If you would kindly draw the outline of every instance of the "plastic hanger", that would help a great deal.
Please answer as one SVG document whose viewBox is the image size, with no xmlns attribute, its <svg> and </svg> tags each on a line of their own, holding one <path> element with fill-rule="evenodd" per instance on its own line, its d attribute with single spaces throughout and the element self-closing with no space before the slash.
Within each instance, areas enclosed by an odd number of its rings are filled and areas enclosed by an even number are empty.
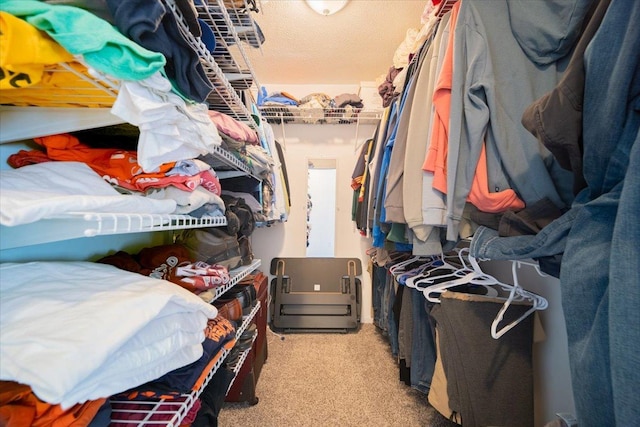
<svg viewBox="0 0 640 427">
<path fill-rule="evenodd" d="M 389 252 L 388 255 L 389 260 L 394 263 L 402 262 L 406 260 L 412 256 L 407 253 L 408 252 Z"/>
<path fill-rule="evenodd" d="M 431 257 L 418 256 L 414 256 L 402 261 L 397 263 L 393 265 L 389 268 L 389 272 L 396 275 L 403 273 L 407 271 L 406 267 L 414 263 L 421 262 L 425 263 L 431 261 Z"/>
<path fill-rule="evenodd" d="M 407 279 L 405 285 L 423 291 L 425 287 L 419 286 L 426 284 L 433 284 L 436 278 L 451 277 L 457 278 L 463 276 L 468 270 L 463 255 L 469 252 L 469 248 L 453 249 L 454 254 L 448 253 L 446 254 L 442 253 L 429 264 L 429 267 L 436 265 L 432 268 L 431 268 L 425 273 L 417 275 Z M 435 276 L 431 273 L 443 270 L 449 270 L 451 274 Z M 453 265 L 446 261 L 449 258 L 457 258 L 459 261 L 459 265 Z"/>
<path fill-rule="evenodd" d="M 523 289 L 519 284 L 516 269 L 521 265 L 526 263 L 519 261 L 512 261 L 512 274 L 514 283 L 510 288 L 510 294 L 493 321 L 491 328 L 491 334 L 494 339 L 498 339 L 532 313 L 537 310 L 545 310 L 548 306 L 548 301 L 543 297 Z M 527 300 L 532 302 L 532 307 L 517 319 L 498 330 L 498 326 L 507 310 L 513 301 L 522 301 Z M 540 275 L 544 275 L 535 264 L 534 266 Z"/>
<path fill-rule="evenodd" d="M 430 270 L 427 273 L 417 280 L 414 280 L 413 283 L 414 287 L 418 290 L 424 292 L 428 287 L 435 286 L 435 282 L 444 279 L 449 278 L 452 280 L 447 280 L 444 282 L 448 282 L 464 276 L 468 271 L 464 268 L 456 268 L 452 269 L 449 267 L 440 266 Z M 450 269 L 450 273 L 439 275 L 433 275 L 432 273 L 435 271 L 445 270 Z"/>
<path fill-rule="evenodd" d="M 449 270 L 452 274 L 460 270 L 460 267 L 455 266 L 448 263 L 441 257 L 436 259 L 430 263 L 425 267 L 426 272 L 411 277 L 406 280 L 405 285 L 409 287 L 418 289 L 418 290 L 422 291 L 423 287 L 417 286 L 427 280 L 432 279 L 435 277 L 443 277 L 441 276 L 434 276 L 431 274 L 435 271 L 445 270 Z M 432 281 L 428 283 L 433 283 Z"/>
<path fill-rule="evenodd" d="M 441 258 L 433 257 L 431 259 L 411 270 L 403 273 L 398 277 L 398 282 L 405 285 L 409 287 L 415 288 L 413 281 L 421 277 L 426 277 L 428 273 L 427 274 L 423 273 L 435 265 L 442 264 Z"/>
<path fill-rule="evenodd" d="M 446 257 L 442 253 L 441 258 L 442 264 L 430 270 L 420 278 L 416 278 L 411 282 L 412 286 L 421 291 L 425 289 L 422 285 L 432 285 L 436 279 L 441 279 L 447 277 L 457 278 L 462 276 L 468 272 L 468 268 L 464 260 L 463 255 L 465 251 L 468 252 L 468 248 L 457 250 L 457 258 L 459 259 L 461 267 L 452 265 L 446 262 Z M 432 272 L 438 271 L 443 269 L 450 270 L 449 274 L 433 276 Z"/>
<path fill-rule="evenodd" d="M 428 301 L 438 303 L 440 302 L 439 295 L 447 289 L 458 286 L 468 284 L 484 286 L 487 290 L 487 296 L 498 296 L 498 291 L 491 285 L 505 285 L 492 276 L 487 274 L 482 271 L 476 259 L 469 255 L 468 258 L 471 267 L 464 270 L 460 270 L 457 278 L 431 285 L 423 289 L 423 295 Z M 431 295 L 438 294 L 438 297 Z"/>
</svg>

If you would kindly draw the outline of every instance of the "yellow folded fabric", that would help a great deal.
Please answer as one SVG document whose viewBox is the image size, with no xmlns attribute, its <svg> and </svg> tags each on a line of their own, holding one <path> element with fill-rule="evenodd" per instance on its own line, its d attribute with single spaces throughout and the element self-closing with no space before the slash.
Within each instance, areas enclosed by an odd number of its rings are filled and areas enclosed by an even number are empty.
<svg viewBox="0 0 640 427">
<path fill-rule="evenodd" d="M 45 65 L 73 61 L 73 56 L 44 32 L 39 30 L 25 21 L 5 12 L 0 11 L 0 89 L 11 89 L 22 88 L 34 85 L 41 81 Z"/>
<path fill-rule="evenodd" d="M 87 67 L 75 61 L 66 63 L 74 72 L 69 71 L 58 64 L 46 66 L 41 80 L 38 85 L 23 88 L 7 90 L 0 90 L 0 104 L 9 104 L 19 106 L 65 107 L 111 107 L 115 101 L 116 93 L 108 88 L 100 89 L 98 82 L 93 80 L 88 74 Z M 80 74 L 85 75 L 86 79 L 79 77 Z"/>
</svg>

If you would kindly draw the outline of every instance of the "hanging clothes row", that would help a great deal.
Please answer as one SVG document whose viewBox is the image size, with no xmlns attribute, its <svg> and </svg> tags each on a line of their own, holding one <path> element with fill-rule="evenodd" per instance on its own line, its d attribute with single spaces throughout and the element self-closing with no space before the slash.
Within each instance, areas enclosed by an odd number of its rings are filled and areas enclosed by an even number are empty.
<svg viewBox="0 0 640 427">
<path fill-rule="evenodd" d="M 359 197 L 354 205 L 354 218 L 363 235 L 372 235 L 376 247 L 387 241 L 410 245 L 415 255 L 432 255 L 453 247 L 459 239 L 471 237 L 480 225 L 489 226 L 507 236 L 534 235 L 564 212 L 573 200 L 571 173 L 561 168 L 554 156 L 520 125 L 520 112 L 556 84 L 568 60 L 567 53 L 579 32 L 579 22 L 572 23 L 566 45 L 556 53 L 530 34 L 539 23 L 526 21 L 519 15 L 525 12 L 515 5 L 508 6 L 506 2 L 486 3 L 471 1 L 467 2 L 436 2 L 427 15 L 409 62 L 394 80 L 397 92 L 386 110 L 375 137 L 363 146 L 360 155 L 369 174 L 357 187 Z M 487 39 L 486 45 L 481 44 L 478 35 Z M 529 82 L 525 85 L 518 84 L 518 80 Z M 517 26 L 511 21 L 521 19 Z"/>
<path fill-rule="evenodd" d="M 533 373 L 532 358 L 534 313 L 547 307 L 548 303 L 545 299 L 523 289 L 518 285 L 517 264 L 513 263 L 513 285 L 504 283 L 483 272 L 476 260 L 468 255 L 468 248 L 460 248 L 438 256 L 417 256 L 404 252 L 387 252 L 383 249 L 371 248 L 373 287 L 374 321 L 381 332 L 388 337 L 392 355 L 398 360 L 400 380 L 427 396 L 428 400 L 443 416 L 464 425 L 533 425 Z"/>
<path fill-rule="evenodd" d="M 635 308 L 640 302 L 640 271 L 634 263 L 640 255 L 637 242 L 640 237 L 636 216 L 640 204 L 638 187 L 640 64 L 638 55 L 640 3 L 617 0 L 556 0 L 548 2 L 461 0 L 443 17 L 434 12 L 428 18 L 437 22 L 407 68 L 403 84 L 388 106 L 376 137 L 363 153 L 370 176 L 359 193 L 369 196 L 359 201 L 367 217 L 355 221 L 362 233 L 372 237 L 377 248 L 410 244 L 412 255 L 433 255 L 449 250 L 458 240 L 471 237 L 470 254 L 477 258 L 497 260 L 536 259 L 543 271 L 560 278 L 576 413 L 580 426 L 635 425 L 640 419 L 640 399 L 633 387 L 640 382 L 640 360 L 634 355 L 637 349 L 627 343 L 640 342 L 640 329 L 627 326 L 640 324 Z"/>
</svg>

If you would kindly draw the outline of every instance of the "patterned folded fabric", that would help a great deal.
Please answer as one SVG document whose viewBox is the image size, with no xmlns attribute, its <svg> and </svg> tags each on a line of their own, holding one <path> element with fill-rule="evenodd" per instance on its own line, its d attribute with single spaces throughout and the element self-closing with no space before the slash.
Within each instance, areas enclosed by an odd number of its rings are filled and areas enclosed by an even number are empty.
<svg viewBox="0 0 640 427">
<path fill-rule="evenodd" d="M 217 275 L 199 276 L 187 277 L 179 279 L 179 284 L 184 287 L 188 288 L 192 287 L 196 290 L 205 290 L 221 286 L 229 282 L 229 278 L 228 273 L 225 272 L 224 274 Z"/>
<path fill-rule="evenodd" d="M 184 266 L 178 267 L 176 274 L 181 277 L 199 276 L 218 275 L 223 271 L 226 272 L 226 270 L 224 267 L 217 265 L 211 265 L 201 261 L 195 261 L 197 262 Z"/>
</svg>

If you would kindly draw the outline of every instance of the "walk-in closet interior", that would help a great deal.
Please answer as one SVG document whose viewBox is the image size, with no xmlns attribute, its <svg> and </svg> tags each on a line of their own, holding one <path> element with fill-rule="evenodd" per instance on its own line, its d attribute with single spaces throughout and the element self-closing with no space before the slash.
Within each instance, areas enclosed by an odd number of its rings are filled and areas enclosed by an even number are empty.
<svg viewBox="0 0 640 427">
<path fill-rule="evenodd" d="M 392 426 L 623 427 L 640 425 L 640 247 L 640 1 L 622 0 L 0 0 L 0 427 Z"/>
</svg>

